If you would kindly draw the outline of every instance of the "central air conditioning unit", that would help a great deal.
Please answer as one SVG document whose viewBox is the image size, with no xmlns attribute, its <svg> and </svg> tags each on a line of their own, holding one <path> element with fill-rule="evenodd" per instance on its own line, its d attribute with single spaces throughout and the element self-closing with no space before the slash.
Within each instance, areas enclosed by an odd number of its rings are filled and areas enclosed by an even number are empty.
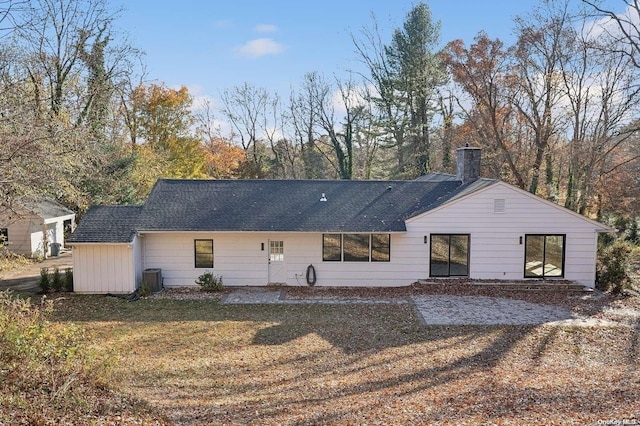
<svg viewBox="0 0 640 426">
<path fill-rule="evenodd" d="M 161 269 L 145 269 L 143 272 L 143 281 L 149 288 L 151 292 L 159 292 L 162 288 L 162 276 Z"/>
</svg>

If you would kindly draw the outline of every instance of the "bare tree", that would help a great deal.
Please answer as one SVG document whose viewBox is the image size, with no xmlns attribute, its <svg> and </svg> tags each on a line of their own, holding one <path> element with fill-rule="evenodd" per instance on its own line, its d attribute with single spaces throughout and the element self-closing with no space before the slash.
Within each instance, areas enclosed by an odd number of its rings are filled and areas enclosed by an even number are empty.
<svg viewBox="0 0 640 426">
<path fill-rule="evenodd" d="M 613 41 L 615 52 L 627 56 L 636 68 L 640 68 L 640 2 L 637 0 L 622 0 L 625 7 L 624 12 L 615 12 L 614 10 L 601 6 L 601 2 L 590 0 L 581 0 L 587 5 L 591 7 L 599 16 L 608 18 L 608 22 L 602 22 L 601 27 Z M 613 28 L 606 24 L 613 23 Z M 612 46 L 607 46 L 606 49 L 612 49 Z"/>
<path fill-rule="evenodd" d="M 22 24 L 16 19 L 16 15 L 23 13 L 28 6 L 29 0 L 0 0 L 0 38 L 8 36 L 18 28 Z"/>
<path fill-rule="evenodd" d="M 267 112 L 267 108 L 270 102 L 270 94 L 264 89 L 246 83 L 226 90 L 221 95 L 222 106 L 220 110 L 229 122 L 232 128 L 231 140 L 239 140 L 240 144 L 245 152 L 247 159 L 247 175 L 258 178 L 264 175 L 264 164 L 266 155 L 264 151 L 263 139 Z"/>
<path fill-rule="evenodd" d="M 621 43 L 619 39 L 601 35 L 597 37 L 585 26 L 587 17 L 583 17 L 583 27 L 571 34 L 567 43 L 571 48 L 571 54 L 562 60 L 562 73 L 566 100 L 570 109 L 571 125 L 571 137 L 569 143 L 569 166 L 567 186 L 566 206 L 582 213 L 586 211 L 589 203 L 595 199 L 596 192 L 604 187 L 611 176 L 620 166 L 620 162 L 637 161 L 637 157 L 621 156 L 617 154 L 626 151 L 626 145 L 631 141 L 629 124 L 639 111 L 640 101 L 640 88 L 637 84 L 638 72 L 629 55 L 621 54 L 615 43 Z"/>
<path fill-rule="evenodd" d="M 322 177 L 322 165 L 318 164 L 323 160 L 322 155 L 316 146 L 316 142 L 320 136 L 320 129 L 317 120 L 318 114 L 318 106 L 314 96 L 316 81 L 319 77 L 317 73 L 308 73 L 304 75 L 302 86 L 297 90 L 291 89 L 289 111 L 292 138 L 298 147 L 302 163 L 303 175 L 306 179 L 310 179 Z"/>
<path fill-rule="evenodd" d="M 521 188 L 526 189 L 528 164 L 521 161 L 522 150 L 517 139 L 515 109 L 512 102 L 513 96 L 512 55 L 499 39 L 492 40 L 482 31 L 468 49 L 460 39 L 447 44 L 445 60 L 449 67 L 453 79 L 464 91 L 469 98 L 464 100 L 456 96 L 457 105 L 465 120 L 478 136 L 477 143 L 485 148 L 484 156 L 489 162 L 496 177 L 501 175 L 502 165 L 506 164 L 509 171 L 508 179 Z"/>
<path fill-rule="evenodd" d="M 531 178 L 528 190 L 535 195 L 538 191 L 541 169 L 551 143 L 558 130 L 560 116 L 554 112 L 559 106 L 562 95 L 559 85 L 561 58 L 565 53 L 567 34 L 571 32 L 571 23 L 567 0 L 556 2 L 552 0 L 544 3 L 529 16 L 516 19 L 518 39 L 515 49 L 515 73 L 517 80 L 517 90 L 513 99 L 514 105 L 532 132 L 533 158 L 531 165 Z"/>
</svg>

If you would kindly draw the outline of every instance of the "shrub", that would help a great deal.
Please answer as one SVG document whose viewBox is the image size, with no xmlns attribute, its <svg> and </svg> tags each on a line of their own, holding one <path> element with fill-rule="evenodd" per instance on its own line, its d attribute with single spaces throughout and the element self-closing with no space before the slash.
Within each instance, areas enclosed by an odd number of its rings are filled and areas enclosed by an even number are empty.
<svg viewBox="0 0 640 426">
<path fill-rule="evenodd" d="M 604 291 L 610 291 L 617 293 L 629 288 L 631 285 L 631 278 L 630 274 L 632 246 L 622 240 L 618 240 L 607 246 L 602 246 L 599 248 L 596 279 L 597 283 L 597 288 Z"/>
<path fill-rule="evenodd" d="M 211 272 L 206 271 L 206 272 L 199 276 L 195 283 L 199 285 L 202 291 L 221 291 L 223 288 L 223 281 L 222 276 L 215 275 Z"/>
<path fill-rule="evenodd" d="M 63 278 L 60 272 L 59 268 L 56 267 L 51 275 L 50 280 L 52 289 L 57 292 L 58 292 L 62 291 L 64 284 Z"/>
<path fill-rule="evenodd" d="M 12 252 L 5 246 L 0 246 L 0 271 L 6 271 L 24 268 L 27 264 L 28 265 L 34 262 L 31 259 L 25 256 L 16 254 Z"/>
<path fill-rule="evenodd" d="M 49 275 L 48 268 L 44 267 L 40 269 L 40 278 L 38 284 L 39 287 L 43 293 L 47 293 L 49 292 L 51 288 L 51 284 Z"/>
<path fill-rule="evenodd" d="M 139 286 L 138 289 L 138 293 L 140 297 L 147 297 L 151 295 L 151 287 L 146 282 L 142 281 Z"/>
<path fill-rule="evenodd" d="M 73 272 L 72 268 L 66 268 L 64 275 L 64 290 L 68 292 L 73 292 Z"/>
<path fill-rule="evenodd" d="M 0 423 L 13 424 L 56 424 L 55 417 L 62 416 L 72 418 L 95 409 L 90 396 L 106 386 L 109 380 L 108 369 L 111 358 L 102 355 L 90 348 L 90 342 L 83 329 L 74 325 L 49 322 L 48 317 L 53 311 L 53 304 L 44 297 L 40 304 L 32 304 L 30 299 L 21 299 L 13 296 L 10 291 L 0 292 L 0 388 Z"/>
<path fill-rule="evenodd" d="M 35 262 L 39 262 L 37 263 L 43 262 L 44 258 L 43 254 L 37 251 L 33 251 L 31 255 L 31 259 Z"/>
</svg>

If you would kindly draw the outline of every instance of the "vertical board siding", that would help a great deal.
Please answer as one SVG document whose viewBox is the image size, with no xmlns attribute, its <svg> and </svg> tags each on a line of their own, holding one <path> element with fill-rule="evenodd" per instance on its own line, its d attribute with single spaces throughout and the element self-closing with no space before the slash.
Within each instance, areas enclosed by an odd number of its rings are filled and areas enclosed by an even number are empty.
<svg viewBox="0 0 640 426">
<path fill-rule="evenodd" d="M 74 291 L 80 293 L 130 293 L 136 289 L 133 249 L 126 244 L 118 245 L 106 245 L 92 244 L 90 245 L 75 245 L 73 249 L 73 259 Z"/>
<path fill-rule="evenodd" d="M 497 184 L 468 198 L 460 200 L 440 209 L 409 220 L 407 224 L 409 233 L 427 235 L 434 233 L 469 233 L 471 237 L 470 260 L 470 277 L 477 279 L 489 279 L 520 280 L 524 279 L 524 234 L 566 234 L 564 279 L 575 281 L 586 286 L 593 287 L 595 283 L 595 261 L 597 245 L 596 225 L 575 215 L 567 210 L 548 205 L 522 193 L 504 184 Z M 505 199 L 505 213 L 494 213 L 494 199 Z M 523 236 L 523 245 L 519 243 L 519 236 Z"/>
</svg>

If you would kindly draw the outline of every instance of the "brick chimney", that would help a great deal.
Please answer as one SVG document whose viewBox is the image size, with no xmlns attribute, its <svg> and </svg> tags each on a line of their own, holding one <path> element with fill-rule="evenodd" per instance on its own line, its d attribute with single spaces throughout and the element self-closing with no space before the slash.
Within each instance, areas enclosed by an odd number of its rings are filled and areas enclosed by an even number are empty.
<svg viewBox="0 0 640 426">
<path fill-rule="evenodd" d="M 481 148 L 475 147 L 470 147 L 467 143 L 465 147 L 457 149 L 457 173 L 456 178 L 464 184 L 476 180 L 480 178 Z"/>
</svg>

